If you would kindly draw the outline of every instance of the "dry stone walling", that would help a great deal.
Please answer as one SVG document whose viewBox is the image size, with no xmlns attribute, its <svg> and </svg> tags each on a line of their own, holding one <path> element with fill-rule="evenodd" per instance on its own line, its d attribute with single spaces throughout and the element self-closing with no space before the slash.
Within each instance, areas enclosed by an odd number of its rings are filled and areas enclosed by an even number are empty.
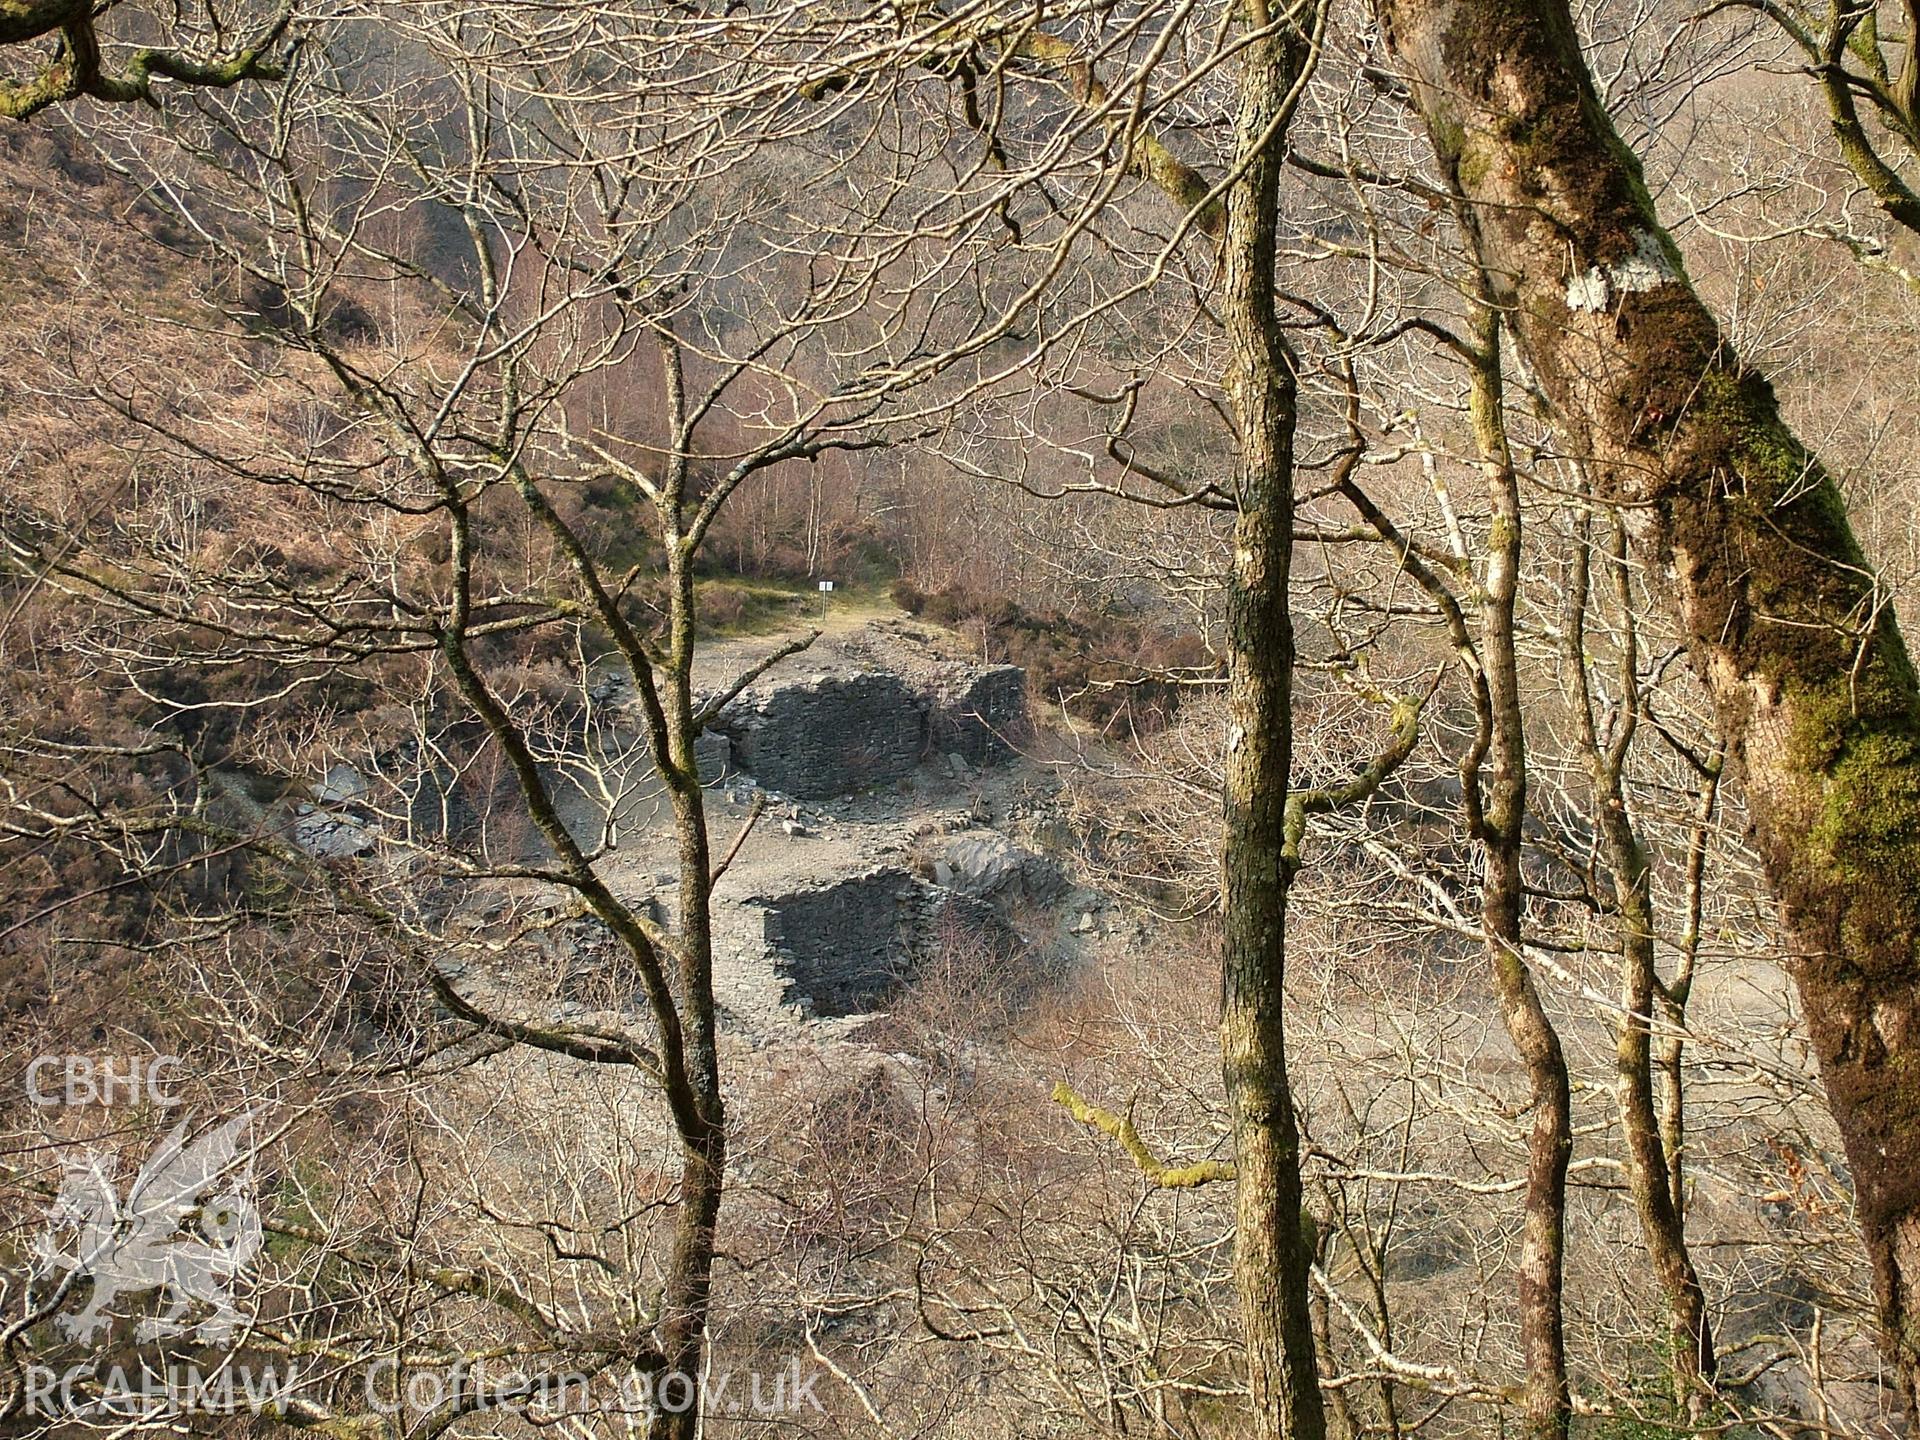
<svg viewBox="0 0 1920 1440">
<path fill-rule="evenodd" d="M 974 668 L 932 688 L 918 688 L 902 675 L 874 669 L 847 674 L 822 673 L 800 683 L 763 685 L 747 692 L 721 715 L 712 727 L 730 738 L 734 762 L 766 788 L 801 799 L 825 799 L 902 781 L 927 760 L 955 754 L 974 767 L 1008 760 L 1026 717 L 1025 673 L 1015 665 Z"/>
</svg>

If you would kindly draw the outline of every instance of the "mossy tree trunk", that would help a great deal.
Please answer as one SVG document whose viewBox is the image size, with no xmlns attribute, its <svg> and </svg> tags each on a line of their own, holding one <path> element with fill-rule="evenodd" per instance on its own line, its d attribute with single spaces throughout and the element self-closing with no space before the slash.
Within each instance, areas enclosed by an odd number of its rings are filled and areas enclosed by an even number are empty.
<svg viewBox="0 0 1920 1440">
<path fill-rule="evenodd" d="M 1659 225 L 1635 158 L 1615 134 L 1597 98 L 1564 0 L 1380 0 L 1384 33 L 1408 74 L 1440 159 L 1470 201 L 1470 239 L 1570 445 L 1589 457 L 1606 499 L 1629 508 L 1638 546 L 1664 580 L 1729 744 L 1743 763 L 1755 838 L 1780 903 L 1803 1008 L 1852 1168 L 1859 1221 L 1874 1268 L 1885 1339 L 1910 1401 L 1920 1347 L 1920 749 L 1920 687 L 1890 609 L 1854 537 L 1837 487 L 1782 421 L 1767 380 L 1740 364 L 1686 278 L 1676 247 Z"/>
<path fill-rule="evenodd" d="M 227 88 L 249 81 L 283 79 L 285 66 L 267 53 L 280 45 L 295 17 L 290 3 L 262 23 L 258 33 L 242 43 L 214 28 L 220 53 L 194 54 L 188 50 L 137 44 L 120 49 L 121 62 L 111 67 L 104 63 L 102 26 L 112 6 L 83 0 L 0 0 L 0 47 L 53 39 L 52 52 L 31 66 L 26 78 L 0 81 L 0 119 L 24 120 L 48 108 L 84 95 L 106 102 L 159 104 L 155 78 L 193 87 Z"/>
<path fill-rule="evenodd" d="M 1227 583 L 1229 738 L 1224 782 L 1222 1011 L 1220 1037 L 1225 1085 L 1232 1117 L 1237 1176 L 1234 1272 L 1242 1306 L 1255 1434 L 1265 1440 L 1318 1440 L 1326 1433 L 1308 1291 L 1310 1248 L 1303 1234 L 1300 1141 L 1288 1075 L 1284 1032 L 1288 869 L 1286 818 L 1291 750 L 1290 710 L 1293 648 L 1288 596 L 1293 514 L 1292 484 L 1297 397 L 1296 363 L 1276 314 L 1275 271 L 1278 178 L 1283 164 L 1285 119 L 1305 48 L 1290 19 L 1254 0 L 1245 13 L 1257 34 L 1244 51 L 1235 139 L 1240 174 L 1227 191 L 1222 258 L 1221 310 L 1229 346 L 1228 388 L 1239 440 L 1233 559 Z"/>
<path fill-rule="evenodd" d="M 82 0 L 0 0 L 0 44 L 16 44 L 42 36 L 83 19 L 91 13 L 92 6 Z"/>
</svg>

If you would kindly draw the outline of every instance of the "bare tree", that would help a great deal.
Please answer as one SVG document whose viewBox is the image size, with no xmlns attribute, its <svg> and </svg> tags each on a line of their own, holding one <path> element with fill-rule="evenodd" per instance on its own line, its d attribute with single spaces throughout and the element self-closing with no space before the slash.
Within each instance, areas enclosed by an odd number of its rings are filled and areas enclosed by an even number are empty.
<svg viewBox="0 0 1920 1440">
<path fill-rule="evenodd" d="M 1736 8 L 1749 8 L 1769 18 L 1800 53 L 1825 102 L 1830 130 L 1843 162 L 1888 218 L 1911 234 L 1920 235 L 1920 196 L 1885 152 L 1887 139 L 1911 157 L 1920 152 L 1920 27 L 1920 13 L 1911 2 L 1885 7 L 1905 21 L 1904 35 L 1882 34 L 1880 5 L 1831 3 L 1824 8 L 1758 0 L 1733 0 Z M 1860 238 L 1843 233 L 1840 238 L 1865 259 L 1881 258 Z M 1870 130 L 1861 112 L 1862 99 L 1885 135 L 1881 139 Z M 1890 43 L 1903 51 L 1896 71 L 1887 54 Z M 1909 285 L 1920 285 L 1913 272 L 1902 272 Z M 1714 5 L 1702 13 L 1709 16 L 1722 7 Z"/>
<path fill-rule="evenodd" d="M 153 704 L 151 723 L 181 732 L 155 763 L 150 799 L 69 806 L 42 793 L 75 752 L 32 732 L 15 738 L 9 841 L 94 849 L 164 885 L 177 847 L 253 856 L 232 892 L 214 888 L 236 923 L 285 924 L 270 894 L 372 939 L 326 946 L 301 978 L 349 994 L 380 987 L 362 970 L 386 947 L 424 1037 L 404 1039 L 351 1074 L 408 1076 L 426 1099 L 448 1056 L 476 1066 L 504 1053 L 609 1072 L 622 1135 L 633 1125 L 626 1082 L 652 1085 L 673 1165 L 662 1194 L 616 1158 L 610 1195 L 560 1190 L 545 1216 L 484 1196 L 471 1208 L 514 1236 L 504 1266 L 429 1266 L 427 1329 L 405 1319 L 422 1248 L 459 1252 L 458 1231 L 386 1230 L 340 1244 L 350 1212 L 283 1230 L 410 1298 L 343 1320 L 328 1306 L 259 1337 L 291 1357 L 317 1345 L 344 1370 L 388 1359 L 407 1372 L 472 1358 L 493 1326 L 517 1331 L 493 1361 L 571 1357 L 591 1380 L 703 1385 L 729 1139 L 709 901 L 733 854 L 712 841 L 700 734 L 742 688 L 811 638 L 776 645 L 738 673 L 700 673 L 698 572 L 722 508 L 763 471 L 888 444 L 900 395 L 940 373 L 999 312 L 917 289 L 914 273 L 983 228 L 973 196 L 893 163 L 882 139 L 862 161 L 873 186 L 815 169 L 823 205 L 803 218 L 781 186 L 833 138 L 828 115 L 786 124 L 787 95 L 761 93 L 754 60 L 690 26 L 587 10 L 557 30 L 505 7 L 481 13 L 413 7 L 351 18 L 310 37 L 283 86 L 185 105 L 166 127 L 103 119 L 95 141 L 188 229 L 200 263 L 222 276 L 199 315 L 276 399 L 271 414 L 233 412 L 214 385 L 101 352 L 53 355 L 44 383 L 119 423 L 129 466 L 146 446 L 165 453 L 179 478 L 55 539 L 31 512 L 9 536 L 9 564 L 26 585 L 89 615 L 93 672 Z M 314 763 L 334 704 L 368 716 L 366 752 L 336 756 L 364 778 L 355 819 L 249 810 L 231 794 L 251 767 L 281 795 Z M 640 1008 L 583 1020 L 523 978 L 543 942 L 580 923 L 613 947 Z M 144 524 L 197 484 L 247 496 L 284 530 Z M 281 1408 L 278 1419 L 335 1435 L 385 1434 L 401 1424 L 346 1387 Z M 658 800 L 666 813 L 668 896 L 635 891 L 637 802 Z M 436 1429 L 493 1408 L 546 1414 L 552 1397 L 485 1382 L 432 1422 Z M 640 1404 L 617 1384 L 610 1405 L 664 1437 L 696 1433 L 700 1404 Z M 575 62 L 591 38 L 648 82 L 610 95 Z M 289 1066 L 306 1043 L 272 1014 L 217 1019 L 267 1031 Z M 458 1138 L 422 1191 L 480 1178 L 460 1162 Z M 461 808 L 514 814 L 520 833 L 448 819 Z M 103 742 L 96 761 L 139 766 L 147 751 Z M 268 685 L 266 703 L 225 683 L 238 670 Z M 627 698 L 619 725 L 600 722 L 610 683 Z M 252 720 L 195 731 L 189 716 L 226 713 Z M 32 1307 L 8 1333 L 15 1343 L 49 1318 Z M 491 895 L 499 923 L 475 923 L 473 899 Z M 301 525 L 341 547 L 304 550 Z"/>
<path fill-rule="evenodd" d="M 1293 651 L 1290 599 L 1297 363 L 1280 327 L 1275 292 L 1276 214 L 1286 128 L 1303 87 L 1308 12 L 1271 14 L 1254 5 L 1247 16 L 1256 32 L 1242 70 L 1233 181 L 1226 195 L 1221 303 L 1232 363 L 1227 387 L 1234 409 L 1239 447 L 1233 561 L 1226 587 L 1228 743 L 1224 784 L 1221 1051 L 1235 1138 L 1237 1228 L 1235 1269 L 1248 1335 L 1248 1364 L 1258 1435 L 1314 1440 L 1326 1433 L 1309 1302 L 1310 1246 L 1303 1232 L 1300 1145 L 1286 1052 L 1286 901 L 1299 843 L 1288 841 Z"/>
<path fill-rule="evenodd" d="M 1692 957 L 1683 941 L 1683 965 L 1670 983 L 1658 971 L 1650 863 L 1629 811 L 1624 773 L 1644 705 L 1640 692 L 1640 664 L 1624 522 L 1615 516 L 1604 557 L 1614 582 L 1621 627 L 1618 716 L 1604 744 L 1599 736 L 1586 642 L 1592 560 L 1589 526 L 1584 525 L 1569 565 L 1567 659 L 1579 743 L 1589 762 L 1595 824 L 1613 880 L 1621 959 L 1619 1070 L 1619 1101 L 1634 1196 L 1647 1246 L 1672 1313 L 1673 1357 L 1678 1400 L 1696 1418 L 1705 1412 L 1717 1361 L 1702 1287 L 1686 1243 L 1684 1221 L 1684 1087 L 1678 1076 Z M 1702 774 L 1701 826 L 1689 852 L 1691 943 L 1697 950 L 1699 888 L 1708 822 L 1717 798 L 1720 757 L 1712 747 L 1703 757 L 1687 752 Z M 1652 1034 L 1660 1022 L 1665 1106 L 1656 1101 Z"/>
</svg>

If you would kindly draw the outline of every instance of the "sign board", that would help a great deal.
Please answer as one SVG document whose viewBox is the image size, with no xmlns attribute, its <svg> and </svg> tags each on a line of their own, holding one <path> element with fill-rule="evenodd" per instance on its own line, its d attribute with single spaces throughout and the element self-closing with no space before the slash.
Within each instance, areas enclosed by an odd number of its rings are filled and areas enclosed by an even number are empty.
<svg viewBox="0 0 1920 1440">
<path fill-rule="evenodd" d="M 819 582 L 818 587 L 821 592 L 830 592 L 834 590 L 834 582 L 831 580 L 823 580 Z"/>
</svg>

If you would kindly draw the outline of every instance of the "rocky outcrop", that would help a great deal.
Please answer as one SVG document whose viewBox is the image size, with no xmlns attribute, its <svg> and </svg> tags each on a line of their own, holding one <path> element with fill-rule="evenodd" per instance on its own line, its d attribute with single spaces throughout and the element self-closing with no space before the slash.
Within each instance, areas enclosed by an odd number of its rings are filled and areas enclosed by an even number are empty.
<svg viewBox="0 0 1920 1440">
<path fill-rule="evenodd" d="M 439 757 L 423 762 L 417 745 L 408 744 L 356 766 L 341 762 L 331 765 L 307 802 L 286 798 L 266 814 L 267 822 L 308 854 L 331 859 L 367 856 L 384 842 L 411 845 L 483 845 L 519 859 L 551 858 L 551 848 L 532 826 L 515 780 L 503 767 L 470 766 L 464 773 Z M 641 734 L 625 723 L 583 729 L 577 754 L 547 760 L 538 767 L 551 802 L 575 842 L 590 852 L 666 822 L 666 795 Z M 732 771 L 731 744 L 724 734 L 704 733 L 696 740 L 695 755 L 703 780 L 723 781 Z"/>
<path fill-rule="evenodd" d="M 899 645 L 890 653 L 823 657 L 836 668 L 796 681 L 764 680 L 741 695 L 695 742 L 700 773 L 711 784 L 743 769 L 761 787 L 798 800 L 829 799 L 893 787 L 932 760 L 953 780 L 1011 759 L 1026 723 L 1025 673 L 1017 666 L 929 660 Z M 496 762 L 456 765 L 443 755 L 424 756 L 417 745 L 404 744 L 358 764 L 334 763 L 303 802 L 274 817 L 276 826 L 309 853 L 336 859 L 367 854 L 385 843 L 480 845 L 517 858 L 545 857 L 548 847 L 529 822 L 511 775 Z M 582 713 L 573 746 L 553 745 L 540 768 L 550 799 L 574 840 L 589 851 L 622 846 L 668 822 L 664 794 L 624 690 L 603 686 L 597 714 Z"/>
<path fill-rule="evenodd" d="M 934 883 L 962 895 L 1006 904 L 1024 901 L 1047 902 L 1060 896 L 1069 885 L 1057 862 L 1016 846 L 1007 836 L 990 829 L 978 828 L 951 835 L 935 848 L 930 862 Z"/>
</svg>

